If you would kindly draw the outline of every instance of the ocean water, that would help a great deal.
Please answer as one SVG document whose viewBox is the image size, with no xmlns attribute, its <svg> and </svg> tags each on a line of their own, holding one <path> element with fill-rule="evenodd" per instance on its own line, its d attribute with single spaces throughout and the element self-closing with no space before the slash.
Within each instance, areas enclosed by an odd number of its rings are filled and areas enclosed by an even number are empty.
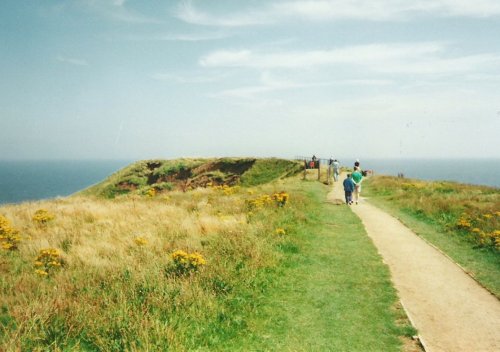
<svg viewBox="0 0 500 352">
<path fill-rule="evenodd" d="M 366 169 L 373 170 L 375 174 L 382 174 L 396 176 L 400 173 L 403 173 L 405 177 L 427 180 L 444 180 L 470 184 L 500 187 L 500 159 L 445 159 L 441 160 L 433 159 L 360 159 L 361 169 Z M 353 158 L 351 163 L 343 162 L 347 166 L 352 166 L 354 162 Z"/>
<path fill-rule="evenodd" d="M 124 160 L 118 161 L 0 161 L 0 204 L 21 202 L 31 200 L 37 200 L 69 195 L 83 189 L 104 179 L 109 175 L 132 162 Z M 428 180 L 448 180 L 473 184 L 500 187 L 500 159 L 467 159 L 447 160 L 425 159 L 360 159 L 362 169 L 371 169 L 376 174 L 396 175 L 401 172 L 407 177 Z M 342 166 L 352 166 L 354 159 L 340 159 Z"/>
<path fill-rule="evenodd" d="M 24 201 L 44 199 L 70 195 L 104 179 L 109 175 L 132 162 L 123 160 L 119 161 L 115 160 L 111 161 L 80 161 L 0 161 L 0 204 L 11 203 L 16 203 Z"/>
</svg>

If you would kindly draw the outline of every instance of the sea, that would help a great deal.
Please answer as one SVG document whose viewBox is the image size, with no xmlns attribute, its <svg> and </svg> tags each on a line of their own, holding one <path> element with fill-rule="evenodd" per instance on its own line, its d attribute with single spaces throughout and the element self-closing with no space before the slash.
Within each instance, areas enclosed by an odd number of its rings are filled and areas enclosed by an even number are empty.
<svg viewBox="0 0 500 352">
<path fill-rule="evenodd" d="M 436 181 L 440 180 L 451 181 L 468 184 L 492 186 L 493 187 L 500 187 L 500 158 L 496 159 L 365 159 L 367 160 L 360 159 L 361 169 L 373 170 L 374 174 L 380 174 L 396 176 L 401 173 L 407 178 L 411 178 Z M 355 164 L 353 159 L 351 164 Z"/>
<path fill-rule="evenodd" d="M 131 163 L 131 160 L 63 160 L 59 161 L 0 161 L 0 204 L 11 203 L 17 203 L 27 201 L 47 199 L 67 196 L 84 189 L 103 180 L 108 176 L 118 170 Z"/>
<path fill-rule="evenodd" d="M 0 161 L 0 204 L 14 203 L 68 196 L 101 181 L 111 174 L 129 164 L 133 160 L 81 160 L 75 161 L 65 160 L 63 161 Z M 427 180 L 446 180 L 464 183 L 500 187 L 500 159 L 446 159 L 442 160 L 432 159 L 360 159 L 361 167 L 365 169 L 373 170 L 374 174 L 382 174 L 395 176 L 399 173 L 403 173 L 405 177 Z M 354 159 L 340 159 L 342 166 L 352 166 Z"/>
</svg>

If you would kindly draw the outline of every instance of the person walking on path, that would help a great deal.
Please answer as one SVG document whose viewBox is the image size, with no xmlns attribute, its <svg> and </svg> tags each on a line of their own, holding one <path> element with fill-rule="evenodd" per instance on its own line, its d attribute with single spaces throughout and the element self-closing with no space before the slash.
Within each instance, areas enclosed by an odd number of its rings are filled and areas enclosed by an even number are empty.
<svg viewBox="0 0 500 352">
<path fill-rule="evenodd" d="M 352 179 L 355 185 L 354 194 L 354 196 L 356 204 L 358 204 L 360 192 L 361 192 L 361 184 L 363 177 L 361 172 L 360 171 L 359 167 L 354 167 L 354 171 L 352 174 Z"/>
<path fill-rule="evenodd" d="M 352 194 L 355 188 L 355 182 L 354 184 L 352 177 L 351 179 L 351 174 L 347 174 L 347 178 L 345 180 L 344 178 L 343 184 L 345 195 L 346 204 L 349 205 L 353 204 L 352 203 Z"/>
<path fill-rule="evenodd" d="M 333 168 L 333 173 L 334 181 L 338 181 L 340 170 L 340 164 L 337 159 L 335 159 L 332 164 Z"/>
</svg>

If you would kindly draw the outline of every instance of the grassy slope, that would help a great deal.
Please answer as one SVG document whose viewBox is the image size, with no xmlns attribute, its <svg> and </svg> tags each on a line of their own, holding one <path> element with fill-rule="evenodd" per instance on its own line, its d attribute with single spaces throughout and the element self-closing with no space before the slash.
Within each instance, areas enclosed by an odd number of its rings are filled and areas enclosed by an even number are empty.
<svg viewBox="0 0 500 352">
<path fill-rule="evenodd" d="M 103 181 L 84 190 L 78 193 L 81 195 L 88 195 L 103 196 L 107 198 L 113 198 L 118 194 L 129 193 L 116 186 L 120 183 L 126 183 L 134 185 L 138 188 L 137 192 L 144 193 L 152 186 L 158 189 L 170 189 L 174 186 L 168 182 L 163 182 L 151 184 L 149 179 L 156 177 L 171 175 L 182 170 L 191 170 L 201 166 L 218 163 L 222 168 L 232 164 L 249 162 L 254 163 L 251 168 L 241 175 L 241 184 L 244 186 L 255 186 L 267 183 L 282 177 L 293 175 L 301 170 L 301 164 L 295 161 L 273 158 L 264 158 L 260 159 L 246 158 L 221 158 L 199 159 L 150 160 L 145 160 L 136 162 L 118 171 Z M 233 174 L 227 170 L 216 170 L 209 173 L 211 177 L 218 177 L 222 180 L 227 177 Z M 152 170 L 147 167 L 152 164 L 160 165 Z"/>
<path fill-rule="evenodd" d="M 267 183 L 284 176 L 290 176 L 302 170 L 302 164 L 298 162 L 291 162 L 288 160 L 271 158 L 269 159 L 258 159 L 251 169 L 242 175 L 241 182 L 242 186 L 254 186 Z"/>
<path fill-rule="evenodd" d="M 498 210 L 499 202 L 498 191 L 485 187 L 465 185 L 445 182 L 428 182 L 375 177 L 367 180 L 364 192 L 377 205 L 401 220 L 405 224 L 419 235 L 437 247 L 459 264 L 500 299 L 500 281 L 498 277 L 500 273 L 500 251 L 491 248 L 479 246 L 476 241 L 471 240 L 471 233 L 463 230 L 457 229 L 456 224 L 459 218 L 466 212 L 472 213 Z M 419 187 L 415 188 L 406 186 L 411 182 Z M 443 189 L 447 190 L 445 194 L 439 192 Z"/>
<path fill-rule="evenodd" d="M 396 294 L 390 283 L 389 274 L 357 218 L 346 208 L 325 204 L 327 188 L 316 182 L 302 182 L 296 178 L 251 189 L 253 196 L 242 190 L 233 194 L 207 189 L 183 193 L 177 192 L 152 198 L 132 196 L 109 200 L 80 197 L 2 207 L 0 212 L 32 239 L 21 242 L 19 252 L 1 252 L 0 263 L 2 302 L 0 313 L 0 350 L 31 350 L 120 351 L 127 350 L 210 351 L 259 350 L 290 351 L 338 350 L 345 351 L 397 351 L 400 346 L 399 334 L 412 334 L 412 329 L 396 327 L 395 321 L 402 317 L 395 309 Z M 178 248 L 202 253 L 208 264 L 197 274 L 187 277 L 166 277 L 163 270 L 170 264 L 169 253 Z M 47 246 L 61 249 L 68 265 L 52 277 L 45 279 L 33 274 L 33 260 L 39 249 Z M 248 212 L 245 200 L 286 189 L 290 194 L 289 204 L 283 208 L 269 207 Z M 29 219 L 40 206 L 56 214 L 56 219 L 46 226 L 37 226 Z M 147 244 L 140 246 L 133 242 L 137 236 L 145 237 Z M 277 227 L 285 228 L 288 234 L 280 236 L 274 233 Z"/>
<path fill-rule="evenodd" d="M 300 186 L 296 185 L 294 191 L 302 194 L 304 198 L 296 213 L 281 221 L 280 226 L 288 226 L 292 229 L 289 241 L 278 246 L 284 254 L 281 268 L 272 274 L 272 286 L 263 301 L 264 305 L 254 316 L 251 324 L 256 330 L 245 336 L 243 347 L 240 340 L 232 341 L 226 350 L 321 351 L 400 351 L 400 335 L 410 336 L 416 332 L 407 322 L 397 326 L 394 321 L 404 318 L 404 313 L 396 309 L 396 293 L 392 286 L 389 273 L 358 219 L 348 208 L 325 204 L 326 188 L 315 182 L 303 182 Z"/>
</svg>

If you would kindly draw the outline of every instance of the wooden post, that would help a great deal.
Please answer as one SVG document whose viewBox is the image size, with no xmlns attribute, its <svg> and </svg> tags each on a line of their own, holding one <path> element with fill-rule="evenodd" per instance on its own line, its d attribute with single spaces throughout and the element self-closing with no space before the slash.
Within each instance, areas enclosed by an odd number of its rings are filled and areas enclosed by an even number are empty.
<svg viewBox="0 0 500 352">
<path fill-rule="evenodd" d="M 330 185 L 331 171 L 331 165 L 329 165 L 327 171 L 327 184 Z"/>
<path fill-rule="evenodd" d="M 318 182 L 320 179 L 320 160 L 318 159 L 317 163 L 318 161 Z"/>
<path fill-rule="evenodd" d="M 307 161 L 308 160 L 304 159 L 304 171 L 303 180 L 306 180 L 307 168 Z"/>
</svg>

